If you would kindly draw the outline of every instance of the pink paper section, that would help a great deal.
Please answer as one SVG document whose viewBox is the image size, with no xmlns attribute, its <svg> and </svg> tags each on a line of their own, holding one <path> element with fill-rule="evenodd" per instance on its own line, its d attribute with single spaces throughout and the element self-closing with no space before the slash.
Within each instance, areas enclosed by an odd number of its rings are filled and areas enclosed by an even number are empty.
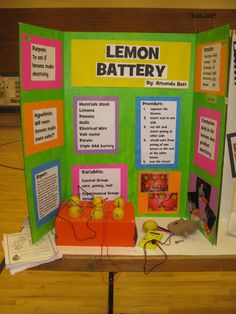
<svg viewBox="0 0 236 314">
<path fill-rule="evenodd" d="M 195 148 L 194 161 L 196 165 L 210 173 L 214 176 L 216 175 L 218 156 L 219 141 L 220 127 L 220 123 L 221 113 L 217 111 L 209 109 L 203 108 L 199 108 L 197 112 L 197 124 L 196 133 Z M 215 152 L 214 154 L 215 158 L 216 159 L 212 160 L 203 155 L 198 153 L 199 140 L 200 128 L 200 118 L 203 117 L 211 119 L 217 121 L 216 137 L 215 146 Z"/>
<path fill-rule="evenodd" d="M 79 184 L 79 170 L 84 169 L 105 169 L 109 168 L 114 169 L 120 169 L 120 173 L 121 177 L 120 179 L 121 185 L 120 190 L 120 194 L 126 201 L 127 199 L 127 178 L 127 165 L 125 164 L 111 164 L 109 165 L 86 165 L 72 166 L 72 188 L 73 194 L 77 195 L 76 194 L 79 192 L 77 191 Z"/>
<path fill-rule="evenodd" d="M 62 88 L 62 41 L 39 37 L 28 34 L 22 34 L 22 58 L 21 56 L 22 64 L 22 90 L 41 89 L 53 89 Z M 31 81 L 31 43 L 45 46 L 54 47 L 55 49 L 55 56 L 56 60 L 55 65 L 55 81 Z"/>
</svg>

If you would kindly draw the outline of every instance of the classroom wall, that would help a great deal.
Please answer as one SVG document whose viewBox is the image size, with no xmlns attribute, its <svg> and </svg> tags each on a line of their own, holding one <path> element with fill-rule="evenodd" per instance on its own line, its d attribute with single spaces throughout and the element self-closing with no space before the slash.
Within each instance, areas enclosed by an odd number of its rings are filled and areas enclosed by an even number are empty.
<svg viewBox="0 0 236 314">
<path fill-rule="evenodd" d="M 172 0 L 167 1 L 165 0 L 112 0 L 103 0 L 99 1 L 95 0 L 86 1 L 82 0 L 66 0 L 68 1 L 60 0 L 40 0 L 36 1 L 28 0 L 10 0 L 1 0 L 0 8 L 60 8 L 65 7 L 70 8 L 74 7 L 85 8 L 146 8 L 176 8 L 209 9 L 236 9 L 236 1 L 234 0 L 219 1 L 205 0 L 192 1 L 184 0 L 180 1 Z"/>
<path fill-rule="evenodd" d="M 202 31 L 229 23 L 233 29 L 236 25 L 236 10 L 212 10 L 172 9 L 138 9 L 90 8 L 55 8 L 47 8 L 33 9 L 0 9 L 0 72 L 18 72 L 19 67 L 18 40 L 18 23 L 22 22 L 40 26 L 64 31 L 101 32 L 136 32 L 191 33 Z"/>
<path fill-rule="evenodd" d="M 60 1 L 56 0 L 44 1 L 36 1 L 26 0 L 18 1 L 0 0 L 0 73 L 19 72 L 19 67 L 18 26 L 20 22 L 32 24 L 63 31 L 90 32 L 123 32 L 178 33 L 193 33 L 206 30 L 229 23 L 231 28 L 236 28 L 236 0 L 220 1 L 169 1 L 143 0 L 134 1 L 130 0 L 126 1 L 111 1 L 107 0 L 101 1 L 97 1 L 93 0 L 89 1 Z"/>
</svg>

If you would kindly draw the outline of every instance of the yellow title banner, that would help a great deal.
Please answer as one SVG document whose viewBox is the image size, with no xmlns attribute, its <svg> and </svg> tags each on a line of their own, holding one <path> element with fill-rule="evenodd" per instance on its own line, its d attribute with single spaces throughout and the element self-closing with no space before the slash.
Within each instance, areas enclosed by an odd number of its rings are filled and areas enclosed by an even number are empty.
<svg viewBox="0 0 236 314">
<path fill-rule="evenodd" d="M 71 54 L 71 78 L 73 87 L 83 86 L 94 87 L 143 87 L 176 88 L 188 88 L 189 86 L 191 51 L 191 43 L 185 42 L 164 42 L 113 40 L 72 40 Z"/>
</svg>

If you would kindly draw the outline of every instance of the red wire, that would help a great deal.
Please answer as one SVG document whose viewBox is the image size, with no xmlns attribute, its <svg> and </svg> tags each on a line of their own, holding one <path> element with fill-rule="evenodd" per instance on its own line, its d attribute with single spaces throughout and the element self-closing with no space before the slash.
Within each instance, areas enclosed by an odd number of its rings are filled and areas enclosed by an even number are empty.
<svg viewBox="0 0 236 314">
<path fill-rule="evenodd" d="M 110 285 L 114 282 L 116 281 L 117 281 L 121 274 L 121 269 L 119 265 L 115 262 L 114 261 L 111 257 L 108 252 L 109 248 L 109 247 L 106 242 L 105 237 L 106 239 L 106 231 L 107 219 L 107 215 L 105 215 L 103 222 L 103 232 L 102 236 L 101 251 L 100 261 L 102 262 L 103 258 L 103 252 L 104 244 L 106 247 L 106 255 L 108 258 L 111 264 L 117 268 L 117 273 L 118 273 L 113 281 L 113 282 L 108 281 L 105 280 L 104 275 L 102 271 L 100 272 L 102 277 L 103 283 L 106 285 Z"/>
<path fill-rule="evenodd" d="M 78 241 L 83 241 L 91 239 L 94 239 L 95 238 L 97 234 L 89 225 L 89 221 L 91 221 L 91 218 L 88 219 L 86 223 L 86 227 L 94 234 L 92 236 L 79 239 L 77 236 L 74 226 L 72 222 L 63 217 L 58 214 L 57 216 L 61 219 L 65 221 L 71 225 L 74 236 L 77 242 Z"/>
<path fill-rule="evenodd" d="M 116 267 L 118 275 L 117 275 L 115 280 L 113 281 L 118 280 L 118 279 L 121 274 L 121 269 L 119 265 L 113 261 L 108 252 L 108 246 L 105 239 L 106 237 L 106 228 L 107 220 L 107 216 L 106 214 L 103 220 L 103 229 L 101 245 L 101 255 L 100 262 L 102 262 L 103 258 L 103 247 L 105 244 L 107 250 L 106 254 L 108 258 L 112 265 Z M 63 217 L 59 214 L 62 210 L 62 209 L 69 203 L 65 202 L 60 209 L 60 210 L 57 215 L 59 218 L 69 223 L 72 228 L 73 233 L 76 240 L 77 241 L 83 241 L 95 238 L 97 234 L 89 225 L 91 218 L 88 219 L 86 225 L 89 230 L 93 233 L 93 236 L 80 239 L 77 236 L 74 225 L 71 221 Z M 87 207 L 91 207 L 93 208 L 96 206 L 90 202 L 87 202 L 82 208 L 82 210 Z M 102 271 L 99 273 L 101 273 L 102 279 L 104 284 L 109 285 L 107 284 L 112 284 L 112 282 L 106 282 Z M 71 200 L 77 205 L 80 205 L 75 202 L 75 201 Z M 83 190 L 81 187 L 80 188 Z"/>
<path fill-rule="evenodd" d="M 156 267 L 164 263 L 168 260 L 168 256 L 165 251 L 161 248 L 160 244 L 163 245 L 170 245 L 170 240 L 171 236 L 172 238 L 172 233 L 164 242 L 153 239 L 146 242 L 143 247 L 144 253 L 144 274 L 148 274 L 153 271 Z M 156 245 L 163 253 L 164 255 L 164 260 L 163 260 L 160 262 L 153 264 L 147 271 L 147 252 L 146 247 L 148 243 L 152 243 Z M 169 242 L 168 244 L 166 244 L 168 240 Z"/>
<path fill-rule="evenodd" d="M 88 219 L 86 223 L 86 227 L 94 234 L 89 237 L 87 237 L 80 239 L 77 236 L 74 225 L 71 221 L 61 216 L 60 213 L 63 209 L 68 203 L 69 202 L 65 202 L 60 209 L 60 210 L 56 216 L 63 220 L 70 224 L 70 225 L 72 228 L 73 233 L 76 240 L 77 241 L 83 241 L 93 239 L 97 236 L 97 234 L 89 225 L 90 220 L 91 222 L 91 218 Z M 88 203 L 82 207 L 81 206 L 82 210 L 87 207 L 89 207 L 88 205 L 91 203 Z M 75 201 L 74 203 L 76 203 Z"/>
</svg>

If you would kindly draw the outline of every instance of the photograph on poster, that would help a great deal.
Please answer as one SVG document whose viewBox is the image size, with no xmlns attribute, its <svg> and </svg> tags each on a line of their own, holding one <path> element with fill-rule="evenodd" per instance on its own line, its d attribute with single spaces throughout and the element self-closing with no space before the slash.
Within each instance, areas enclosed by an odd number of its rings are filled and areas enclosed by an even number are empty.
<svg viewBox="0 0 236 314">
<path fill-rule="evenodd" d="M 136 164 L 137 168 L 146 168 L 161 167 L 176 168 L 178 163 L 179 124 L 180 97 L 136 97 L 136 134 L 137 132 L 136 141 Z"/>
<path fill-rule="evenodd" d="M 74 137 L 75 153 L 115 153 L 118 149 L 118 97 L 74 97 Z"/>
<path fill-rule="evenodd" d="M 148 211 L 155 212 L 169 212 L 174 211 L 175 213 L 177 209 L 178 199 L 178 193 L 168 193 L 161 192 L 163 193 L 158 192 L 160 193 L 148 193 Z"/>
<path fill-rule="evenodd" d="M 214 233 L 216 229 L 215 223 L 217 218 L 218 204 L 218 193 L 217 189 L 195 174 L 191 173 L 190 177 L 190 181 L 188 195 L 188 203 L 187 208 L 191 218 L 193 220 L 199 221 L 202 230 L 207 237 L 211 236 L 214 242 Z"/>
<path fill-rule="evenodd" d="M 168 174 L 164 173 L 160 173 L 154 174 L 156 173 L 142 173 L 141 176 L 141 192 L 153 192 L 164 191 L 168 191 Z"/>
<path fill-rule="evenodd" d="M 40 166 L 32 169 L 32 188 L 33 190 L 36 219 L 36 223 L 38 227 L 42 226 L 45 222 L 49 220 L 56 215 L 60 205 L 62 196 L 61 191 L 60 160 L 56 160 L 54 161 L 40 165 Z"/>
<path fill-rule="evenodd" d="M 228 147 L 229 153 L 230 162 L 231 168 L 232 177 L 235 178 L 236 176 L 236 133 L 229 133 L 231 134 L 227 134 Z"/>
<path fill-rule="evenodd" d="M 179 209 L 180 188 L 181 182 L 181 176 L 179 172 L 154 172 L 149 171 L 141 172 L 140 170 L 139 177 L 139 187 L 138 206 L 138 210 L 140 213 L 157 214 L 176 214 Z"/>
<path fill-rule="evenodd" d="M 24 90 L 41 89 L 62 88 L 62 41 L 46 38 L 36 36 L 27 34 L 22 34 L 22 89 Z"/>
</svg>

